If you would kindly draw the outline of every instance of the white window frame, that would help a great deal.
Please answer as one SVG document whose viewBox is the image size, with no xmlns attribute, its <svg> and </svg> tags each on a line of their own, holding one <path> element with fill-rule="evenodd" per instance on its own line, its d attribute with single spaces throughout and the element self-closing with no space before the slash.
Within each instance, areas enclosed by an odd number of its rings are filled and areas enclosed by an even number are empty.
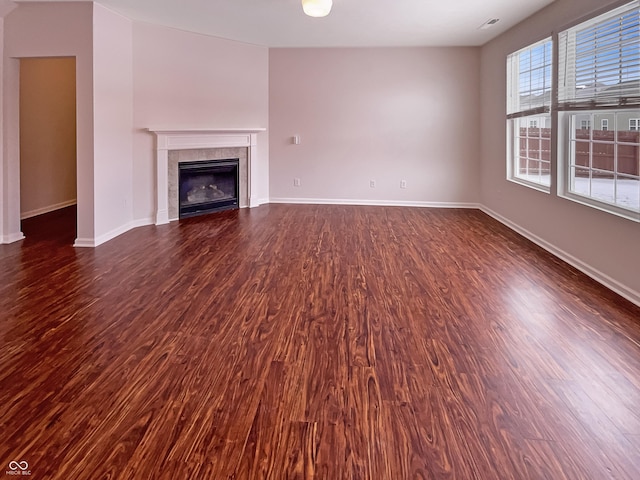
<svg viewBox="0 0 640 480">
<path fill-rule="evenodd" d="M 613 214 L 636 221 L 640 221 L 640 207 L 635 204 L 636 181 L 640 182 L 640 174 L 628 174 L 620 160 L 619 151 L 637 144 L 635 138 L 629 144 L 623 135 L 629 115 L 640 111 L 640 99 L 632 80 L 625 81 L 617 71 L 598 64 L 598 53 L 592 54 L 585 62 L 592 60 L 593 64 L 578 63 L 577 56 L 573 48 L 586 38 L 597 48 L 605 43 L 590 39 L 585 35 L 592 34 L 587 29 L 629 12 L 635 13 L 640 6 L 640 2 L 635 0 L 565 30 L 554 37 L 558 42 L 559 57 L 554 66 L 558 76 L 558 97 L 554 99 L 553 115 L 556 120 L 558 144 L 557 195 L 562 197 Z M 579 139 L 577 132 L 582 130 L 583 118 L 579 124 L 577 118 L 590 115 L 589 127 L 597 115 L 606 114 L 614 115 L 613 129 L 607 122 L 607 140 L 589 128 L 588 139 Z M 603 75 L 609 75 L 609 82 L 592 87 L 588 85 L 575 85 L 579 68 L 583 79 L 591 72 L 604 71 Z M 624 197 L 625 191 L 617 185 L 628 181 L 632 182 L 630 197 Z M 597 158 L 598 150 L 602 152 L 613 152 L 611 162 L 602 167 L 608 156 Z M 588 192 L 584 192 L 584 184 L 577 181 L 588 177 Z M 625 43 L 627 50 L 619 50 L 621 56 L 631 51 L 629 44 Z M 585 156 L 584 148 L 587 144 L 588 165 L 583 165 Z M 637 37 L 625 37 L 624 42 L 637 42 Z M 629 130 L 633 131 L 633 123 L 632 119 L 628 121 Z M 609 35 L 608 42 L 615 41 L 616 37 Z M 613 199 L 606 198 L 611 190 Z M 592 39 L 599 34 L 594 30 Z M 620 79 L 610 78 L 619 74 Z M 629 25 L 628 21 L 617 25 Z M 600 182 L 600 186 L 594 186 L 596 181 Z M 624 204 L 630 200 L 629 208 Z M 633 71 L 631 78 L 638 74 Z M 640 120 L 636 124 L 640 130 Z M 603 180 L 608 181 L 603 188 Z M 637 23 L 632 21 L 633 29 Z"/>
<path fill-rule="evenodd" d="M 567 160 L 568 168 L 558 169 L 559 179 L 559 196 L 603 211 L 634 220 L 640 221 L 640 216 L 633 210 L 595 193 L 593 189 L 603 180 L 602 176 L 611 177 L 611 183 L 607 186 L 613 193 L 614 200 L 619 197 L 626 181 L 640 181 L 640 175 L 629 174 L 619 169 L 619 159 L 618 152 L 621 146 L 635 145 L 626 142 L 618 133 L 616 123 L 621 124 L 623 120 L 615 121 L 610 135 L 610 139 L 605 141 L 595 138 L 597 132 L 589 130 L 589 140 L 578 142 L 589 146 L 588 153 L 589 160 L 587 165 L 581 166 L 576 162 L 570 162 L 575 156 L 574 146 L 577 144 L 572 136 L 575 132 L 584 132 L 573 118 L 579 115 L 597 115 L 602 111 L 595 111 L 565 112 L 559 112 L 559 134 L 560 156 Z M 602 149 L 607 146 L 616 153 L 612 159 L 613 165 L 611 170 L 605 169 L 597 164 L 597 154 L 594 147 Z M 580 192 L 584 188 L 576 188 L 579 178 L 583 179 L 582 185 L 588 184 L 589 193 Z M 625 116 L 629 112 L 624 110 L 616 110 L 616 118 Z M 572 175 L 571 169 L 582 171 L 584 175 Z M 572 125 L 572 121 L 577 124 Z"/>
<path fill-rule="evenodd" d="M 601 122 L 601 130 L 604 131 L 608 131 L 609 123 L 608 119 L 602 119 Z"/>
<path fill-rule="evenodd" d="M 630 119 L 629 120 L 629 131 L 640 131 L 640 118 L 632 118 Z"/>
<path fill-rule="evenodd" d="M 547 37 L 509 55 L 507 62 L 508 103 L 507 110 L 507 180 L 550 194 L 552 181 L 550 151 L 552 138 L 543 136 L 549 132 L 553 77 L 553 68 L 552 41 L 551 37 Z M 543 61 L 525 72 L 524 83 L 529 85 L 528 89 L 521 89 L 520 55 L 529 54 L 543 47 Z M 543 159 L 543 144 L 549 144 L 546 150 L 549 160 Z M 521 142 L 525 145 L 525 154 L 521 157 Z M 542 77 L 533 73 L 542 70 Z M 521 138 L 522 128 L 526 131 L 525 136 Z M 543 81 L 534 86 L 534 81 Z M 522 162 L 526 165 L 523 171 Z M 523 95 L 524 91 L 530 95 Z"/>
</svg>

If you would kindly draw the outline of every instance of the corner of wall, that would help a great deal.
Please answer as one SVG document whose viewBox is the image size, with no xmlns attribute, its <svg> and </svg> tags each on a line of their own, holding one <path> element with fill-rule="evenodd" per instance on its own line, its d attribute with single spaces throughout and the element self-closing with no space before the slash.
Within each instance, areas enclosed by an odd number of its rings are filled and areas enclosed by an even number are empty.
<svg viewBox="0 0 640 480">
<path fill-rule="evenodd" d="M 131 20 L 100 5 L 95 4 L 93 12 L 94 31 L 93 29 L 94 115 L 95 124 L 93 132 L 95 145 L 94 157 L 95 241 L 100 244 L 100 238 L 112 236 L 112 232 L 130 228 L 133 217 L 133 26 Z"/>
</svg>

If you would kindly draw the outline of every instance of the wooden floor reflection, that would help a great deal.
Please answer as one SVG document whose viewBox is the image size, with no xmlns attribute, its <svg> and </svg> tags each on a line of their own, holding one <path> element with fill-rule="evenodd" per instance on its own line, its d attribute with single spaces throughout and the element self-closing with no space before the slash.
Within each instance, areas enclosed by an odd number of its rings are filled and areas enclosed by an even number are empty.
<svg viewBox="0 0 640 480">
<path fill-rule="evenodd" d="M 0 246 L 0 463 L 27 461 L 33 478 L 74 479 L 464 479 L 639 479 L 640 470 L 640 309 L 553 257 L 479 211 L 383 207 L 266 205 L 255 209 L 228 211 L 164 225 L 137 228 L 95 249 L 74 249 L 75 213 L 72 209 L 35 219 L 25 225 L 26 241 Z"/>
</svg>

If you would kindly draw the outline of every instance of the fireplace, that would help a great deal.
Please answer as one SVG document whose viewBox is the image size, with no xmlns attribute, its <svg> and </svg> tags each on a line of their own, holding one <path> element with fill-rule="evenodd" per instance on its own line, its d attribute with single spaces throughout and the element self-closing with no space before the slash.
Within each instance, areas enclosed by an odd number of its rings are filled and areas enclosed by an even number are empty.
<svg viewBox="0 0 640 480">
<path fill-rule="evenodd" d="M 163 129 L 151 128 L 147 130 L 156 136 L 156 190 L 155 225 L 162 225 L 179 219 L 178 168 L 179 163 L 209 159 L 240 158 L 239 173 L 240 181 L 239 206 L 253 208 L 269 201 L 265 198 L 260 198 L 258 194 L 260 179 L 261 164 L 258 148 L 258 134 L 267 131 L 263 128 L 229 128 Z"/>
<path fill-rule="evenodd" d="M 239 158 L 232 159 L 182 162 L 178 164 L 179 219 L 223 210 L 239 208 Z"/>
</svg>

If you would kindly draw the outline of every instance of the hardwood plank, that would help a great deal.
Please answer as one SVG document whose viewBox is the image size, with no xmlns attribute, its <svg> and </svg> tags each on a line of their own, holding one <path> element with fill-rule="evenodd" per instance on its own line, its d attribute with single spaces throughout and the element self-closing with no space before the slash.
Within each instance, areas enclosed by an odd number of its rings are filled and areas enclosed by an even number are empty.
<svg viewBox="0 0 640 480">
<path fill-rule="evenodd" d="M 586 437 L 592 439 L 601 446 L 603 452 L 611 466 L 610 469 L 619 469 L 625 473 L 629 479 L 640 477 L 640 452 L 633 449 L 626 436 L 612 423 L 610 419 L 591 398 L 589 394 L 583 390 L 581 385 L 576 382 L 553 382 L 551 386 L 567 405 L 585 428 L 586 432 Z M 615 409 L 616 405 L 614 400 L 608 408 Z"/>
<path fill-rule="evenodd" d="M 381 434 L 385 442 L 384 447 L 388 452 L 389 471 L 387 476 L 382 475 L 378 478 L 392 478 L 429 479 L 448 478 L 442 475 L 442 471 L 437 471 L 435 465 L 444 465 L 444 472 L 448 469 L 447 456 L 441 450 L 435 458 L 431 458 L 427 441 L 422 435 L 419 423 L 412 406 L 408 403 L 383 401 L 382 405 L 386 428 Z"/>
<path fill-rule="evenodd" d="M 75 212 L 73 208 L 24 222 L 28 240 L 0 248 L 0 462 L 28 460 L 34 478 L 275 479 L 572 479 L 635 478 L 639 477 L 640 310 L 479 211 L 384 207 L 267 205 L 135 229 L 95 249 L 73 249 Z"/>
<path fill-rule="evenodd" d="M 348 464 L 352 470 L 354 478 L 393 478 L 391 468 L 387 443 L 390 425 L 386 424 L 380 387 L 374 369 L 370 367 L 354 367 L 350 380 L 348 400 L 345 410 L 346 415 L 345 422 L 336 426 L 332 431 L 341 435 L 344 427 L 345 438 L 344 451 L 349 452 Z M 324 450 L 328 452 L 326 458 L 322 459 L 319 453 L 319 460 L 323 460 L 330 466 L 333 444 Z"/>
</svg>

